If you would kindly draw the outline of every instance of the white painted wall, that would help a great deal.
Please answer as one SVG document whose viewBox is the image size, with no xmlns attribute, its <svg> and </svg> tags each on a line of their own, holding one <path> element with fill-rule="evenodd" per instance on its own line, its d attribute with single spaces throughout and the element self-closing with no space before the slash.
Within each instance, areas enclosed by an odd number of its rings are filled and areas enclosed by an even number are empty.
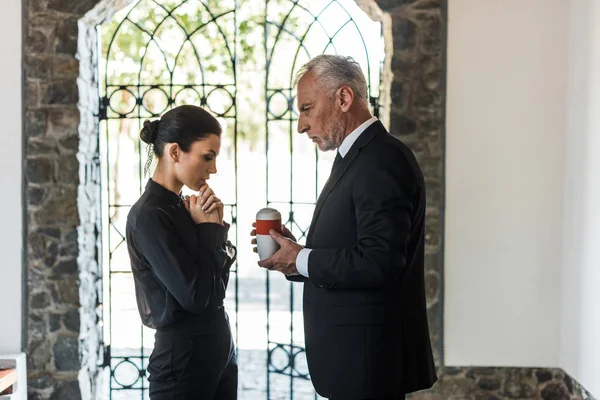
<svg viewBox="0 0 600 400">
<path fill-rule="evenodd" d="M 445 360 L 447 365 L 476 365 L 556 367 L 559 363 L 561 239 L 564 181 L 564 131 L 566 116 L 568 1 L 528 0 L 449 0 L 448 61 L 445 271 Z"/>
<path fill-rule="evenodd" d="M 0 53 L 2 57 L 0 64 L 0 76 L 3 82 L 0 98 L 0 185 L 3 194 L 0 203 L 0 253 L 2 257 L 0 265 L 0 353 L 17 353 L 21 351 L 22 240 L 22 225 L 21 164 L 22 160 L 21 75 L 21 2 L 16 0 L 1 0 L 3 21 L 0 25 Z"/>
<path fill-rule="evenodd" d="M 566 129 L 566 163 L 564 209 L 564 224 L 562 289 L 560 365 L 572 376 L 595 395 L 600 397 L 600 187 L 600 2 L 596 0 L 571 0 L 570 31 L 568 114 Z"/>
<path fill-rule="evenodd" d="M 543 366 L 562 368 L 596 396 L 600 396 L 600 166 L 600 0 L 529 1 L 449 0 L 446 194 L 445 301 L 445 360 L 447 365 Z"/>
</svg>

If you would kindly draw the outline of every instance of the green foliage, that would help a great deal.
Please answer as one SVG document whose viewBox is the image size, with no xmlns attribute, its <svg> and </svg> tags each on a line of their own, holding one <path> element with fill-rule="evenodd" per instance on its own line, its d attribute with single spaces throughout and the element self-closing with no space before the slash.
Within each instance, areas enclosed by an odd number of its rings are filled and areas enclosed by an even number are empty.
<svg viewBox="0 0 600 400">
<path fill-rule="evenodd" d="M 223 104 L 212 105 L 213 97 L 207 96 L 216 84 L 236 84 L 236 90 L 228 89 L 235 98 L 238 124 L 237 134 L 238 140 L 248 141 L 253 148 L 260 139 L 260 132 L 264 130 L 264 105 L 255 99 L 265 97 L 264 76 L 266 57 L 264 49 L 265 11 L 266 0 L 239 0 L 234 15 L 235 0 L 141 0 L 118 12 L 110 21 L 100 27 L 102 59 L 100 68 L 101 87 L 108 85 L 108 96 L 121 85 L 129 87 L 132 92 L 143 99 L 144 106 L 128 115 L 135 117 L 149 118 L 162 107 L 156 106 L 165 102 L 164 95 L 155 90 L 150 93 L 151 85 L 159 85 L 178 102 L 179 98 L 172 85 L 194 85 L 200 93 L 196 102 L 208 101 L 208 106 L 215 111 Z M 275 19 L 282 21 L 286 12 L 293 3 L 289 0 L 269 0 L 269 7 L 278 10 Z M 128 100 L 129 94 L 111 99 L 111 103 Z M 294 18 L 288 18 L 287 26 L 291 26 L 298 21 Z M 122 109 L 130 110 L 129 106 L 122 105 Z"/>
</svg>

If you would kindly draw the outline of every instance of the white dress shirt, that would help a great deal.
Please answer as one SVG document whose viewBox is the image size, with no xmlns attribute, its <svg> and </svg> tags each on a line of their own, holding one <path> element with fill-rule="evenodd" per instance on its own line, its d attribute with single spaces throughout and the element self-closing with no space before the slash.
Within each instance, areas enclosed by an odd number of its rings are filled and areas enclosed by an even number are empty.
<svg viewBox="0 0 600 400">
<path fill-rule="evenodd" d="M 377 117 L 372 117 L 363 123 L 347 136 L 344 139 L 342 143 L 337 150 L 342 158 L 346 156 L 346 155 L 360 135 L 372 124 L 377 121 Z M 304 248 L 298 253 L 296 261 L 296 267 L 299 273 L 307 278 L 309 276 L 308 267 L 308 263 L 309 255 L 312 249 Z"/>
</svg>

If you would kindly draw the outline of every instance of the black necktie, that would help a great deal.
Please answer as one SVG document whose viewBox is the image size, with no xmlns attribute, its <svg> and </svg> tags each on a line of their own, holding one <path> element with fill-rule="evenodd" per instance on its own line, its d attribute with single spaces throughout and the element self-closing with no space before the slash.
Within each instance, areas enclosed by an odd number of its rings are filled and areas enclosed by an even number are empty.
<svg viewBox="0 0 600 400">
<path fill-rule="evenodd" d="M 342 157 L 339 151 L 340 150 L 338 150 L 332 166 L 331 173 L 332 171 L 332 174 L 335 169 L 339 164 L 342 159 Z"/>
</svg>

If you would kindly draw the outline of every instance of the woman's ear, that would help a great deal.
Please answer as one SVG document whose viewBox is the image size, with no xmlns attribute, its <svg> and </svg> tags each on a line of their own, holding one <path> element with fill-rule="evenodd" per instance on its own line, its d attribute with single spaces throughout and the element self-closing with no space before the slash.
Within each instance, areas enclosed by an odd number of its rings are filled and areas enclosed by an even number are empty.
<svg viewBox="0 0 600 400">
<path fill-rule="evenodd" d="M 176 143 L 171 143 L 167 145 L 166 146 L 168 151 L 168 155 L 171 160 L 173 163 L 177 163 L 179 160 L 181 154 L 181 150 L 178 144 Z"/>
</svg>

